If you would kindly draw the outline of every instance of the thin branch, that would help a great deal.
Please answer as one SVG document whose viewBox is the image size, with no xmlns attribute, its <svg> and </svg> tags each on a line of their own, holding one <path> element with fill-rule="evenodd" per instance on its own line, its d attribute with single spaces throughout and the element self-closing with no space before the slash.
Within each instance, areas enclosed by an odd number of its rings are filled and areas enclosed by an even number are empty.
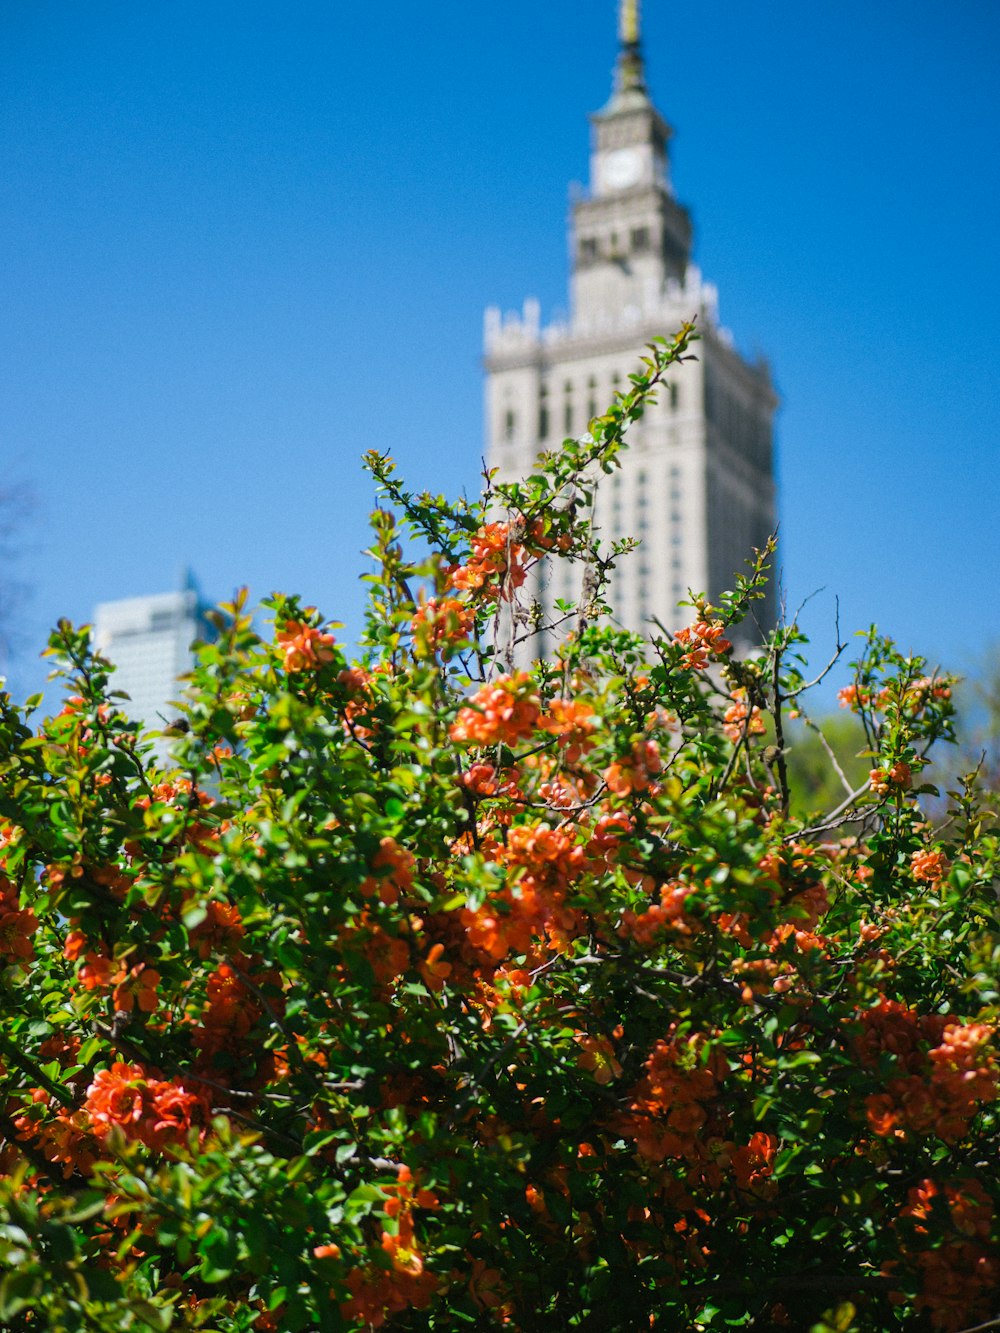
<svg viewBox="0 0 1000 1333">
<path fill-rule="evenodd" d="M 58 1083 L 48 1077 L 37 1063 L 27 1056 L 6 1036 L 0 1034 L 0 1048 L 9 1060 L 38 1083 L 47 1092 L 65 1107 L 74 1108 L 77 1100 Z"/>
<path fill-rule="evenodd" d="M 859 787 L 829 815 L 824 822 L 793 834 L 786 835 L 784 842 L 794 841 L 836 827 L 845 822 L 866 817 L 877 810 L 879 806 L 866 807 L 864 811 L 855 816 L 848 815 L 841 818 L 860 797 L 870 790 L 870 781 L 867 780 Z"/>
<path fill-rule="evenodd" d="M 0 1111 L 0 1130 L 9 1145 L 18 1151 L 31 1165 L 38 1174 L 42 1175 L 60 1190 L 65 1189 L 67 1185 L 67 1180 L 57 1163 L 50 1162 L 36 1146 L 22 1137 L 12 1119 L 4 1113 Z M 75 1169 L 71 1178 L 76 1177 L 81 1183 L 81 1187 L 85 1182 Z"/>
<path fill-rule="evenodd" d="M 818 737 L 848 796 L 852 798 L 852 787 L 844 772 L 834 751 L 825 736 L 820 726 L 803 714 L 803 721 Z"/>
<path fill-rule="evenodd" d="M 783 726 L 783 699 L 780 674 L 783 646 L 781 636 L 776 636 L 772 650 L 771 660 L 772 682 L 772 713 L 775 731 L 775 765 L 780 793 L 782 813 L 787 815 L 790 804 L 790 798 Z"/>
<path fill-rule="evenodd" d="M 784 695 L 786 700 L 794 699 L 820 683 L 831 671 L 846 649 L 847 645 L 838 641 L 835 651 L 821 672 L 812 680 L 804 683 L 794 690 L 790 691 Z"/>
</svg>

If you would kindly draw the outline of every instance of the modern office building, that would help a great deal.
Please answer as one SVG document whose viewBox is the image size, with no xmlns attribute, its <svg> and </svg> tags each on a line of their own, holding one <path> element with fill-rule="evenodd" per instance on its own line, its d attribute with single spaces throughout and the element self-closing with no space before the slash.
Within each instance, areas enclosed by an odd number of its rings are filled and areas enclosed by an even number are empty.
<svg viewBox="0 0 1000 1333">
<path fill-rule="evenodd" d="M 557 448 L 564 436 L 578 437 L 628 382 L 643 348 L 654 336 L 670 336 L 693 315 L 702 339 L 694 348 L 698 358 L 672 372 L 654 407 L 631 428 L 621 470 L 600 481 L 596 517 L 604 546 L 621 537 L 639 538 L 640 548 L 619 560 L 610 597 L 618 623 L 643 633 L 654 616 L 669 627 L 678 622 L 677 603 L 691 589 L 717 597 L 776 528 L 771 421 L 777 402 L 766 364 L 744 360 L 718 319 L 717 293 L 691 262 L 692 224 L 671 186 L 668 146 L 672 131 L 651 100 L 646 86 L 637 0 L 621 0 L 619 51 L 611 100 L 592 117 L 589 191 L 572 201 L 569 220 L 570 310 L 567 322 L 542 324 L 538 301 L 528 299 L 519 315 L 488 309 L 485 318 L 487 459 L 503 481 L 525 477 L 540 452 Z M 562 560 L 552 570 L 540 565 L 533 591 L 543 607 L 578 594 L 579 571 Z M 754 613 L 764 629 L 774 624 L 774 592 Z"/>
<path fill-rule="evenodd" d="M 176 717 L 177 709 L 170 706 L 183 690 L 177 679 L 193 667 L 192 643 L 211 639 L 216 633 L 206 617 L 206 607 L 193 580 L 188 576 L 182 590 L 103 603 L 96 606 L 94 628 L 95 647 L 116 666 L 111 688 L 127 693 L 130 700 L 122 709 L 150 729 L 159 730 Z"/>
</svg>

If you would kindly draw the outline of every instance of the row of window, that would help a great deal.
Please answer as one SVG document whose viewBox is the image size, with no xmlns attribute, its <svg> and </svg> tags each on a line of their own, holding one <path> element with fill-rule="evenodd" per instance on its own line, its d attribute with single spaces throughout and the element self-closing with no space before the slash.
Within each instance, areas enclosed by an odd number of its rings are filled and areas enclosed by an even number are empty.
<svg viewBox="0 0 1000 1333">
<path fill-rule="evenodd" d="M 598 394 L 596 377 L 590 376 L 586 383 L 586 399 L 579 405 L 585 408 L 585 417 L 578 422 L 573 381 L 564 381 L 561 397 L 550 393 L 549 386 L 544 384 L 539 388 L 537 435 L 539 440 L 550 439 L 556 420 L 560 423 L 563 437 L 573 435 L 578 425 L 584 429 L 602 409 L 603 404 Z M 507 406 L 503 412 L 502 434 L 505 441 L 513 441 L 518 433 L 518 414 L 513 407 Z M 668 411 L 676 411 L 679 404 L 679 391 L 676 382 L 662 386 L 659 398 Z M 621 376 L 616 372 L 612 378 L 612 391 L 618 393 L 621 387 Z"/>
<path fill-rule="evenodd" d="M 603 255 L 613 259 L 622 257 L 618 232 L 612 232 L 609 237 L 586 236 L 580 239 L 578 251 L 580 260 L 584 262 L 594 262 Z M 652 246 L 652 233 L 648 226 L 632 227 L 627 236 L 628 253 L 637 254 L 648 252 Z"/>
</svg>

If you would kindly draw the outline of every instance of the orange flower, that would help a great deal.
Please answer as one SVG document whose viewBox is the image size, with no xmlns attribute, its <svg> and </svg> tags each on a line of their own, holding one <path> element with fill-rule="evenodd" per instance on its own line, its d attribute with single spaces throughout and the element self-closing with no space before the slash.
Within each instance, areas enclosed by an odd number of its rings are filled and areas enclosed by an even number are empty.
<svg viewBox="0 0 1000 1333">
<path fill-rule="evenodd" d="M 492 523 L 479 528 L 472 538 L 472 555 L 465 565 L 455 566 L 449 572 L 449 584 L 459 591 L 479 592 L 486 601 L 510 600 L 515 590 L 523 584 L 526 578 L 525 560 L 526 556 L 525 548 L 513 539 L 511 527 L 506 523 Z"/>
<path fill-rule="evenodd" d="M 554 699 L 549 706 L 548 716 L 540 721 L 541 729 L 557 736 L 565 761 L 571 764 L 577 763 L 589 747 L 588 738 L 594 727 L 594 708 L 586 702 L 566 699 Z"/>
<path fill-rule="evenodd" d="M 899 1215 L 917 1222 L 916 1231 L 926 1234 L 927 1228 L 920 1224 L 932 1218 L 935 1198 L 948 1209 L 951 1224 L 966 1237 L 988 1240 L 994 1210 L 992 1201 L 978 1181 L 971 1179 L 964 1179 L 939 1185 L 931 1179 L 924 1179 L 907 1193 L 907 1202 Z"/>
<path fill-rule="evenodd" d="M 915 852 L 911 858 L 911 870 L 915 879 L 935 884 L 940 882 L 947 869 L 947 859 L 941 850 Z"/>
<path fill-rule="evenodd" d="M 413 887 L 412 873 L 415 862 L 413 855 L 398 844 L 394 838 L 387 836 L 381 839 L 379 849 L 372 860 L 371 867 L 374 873 L 361 883 L 360 890 L 365 897 L 371 897 L 376 894 L 385 905 L 393 905 L 398 901 L 399 895 L 408 893 Z"/>
<path fill-rule="evenodd" d="M 911 766 L 904 761 L 898 760 L 889 767 L 871 770 L 869 777 L 870 789 L 877 794 L 883 796 L 888 794 L 892 790 L 900 792 L 909 788 L 911 784 L 912 774 Z"/>
<path fill-rule="evenodd" d="M 752 1135 L 747 1145 L 737 1148 L 732 1155 L 731 1164 L 738 1189 L 756 1193 L 766 1192 L 768 1178 L 772 1173 L 774 1160 L 779 1142 L 774 1135 L 758 1131 Z"/>
<path fill-rule="evenodd" d="M 0 895 L 0 955 L 10 962 L 31 960 L 34 956 L 34 948 L 30 937 L 37 931 L 39 923 L 34 913 L 29 909 L 20 910 L 17 904 L 16 890 Z"/>
<path fill-rule="evenodd" d="M 951 697 L 952 691 L 947 678 L 941 679 L 924 676 L 913 682 L 909 687 L 904 702 L 910 715 L 919 714 L 930 701 L 948 701 Z"/>
<path fill-rule="evenodd" d="M 693 670 L 701 670 L 706 668 L 709 662 L 709 656 L 721 657 L 732 651 L 732 643 L 724 637 L 724 624 L 718 620 L 707 622 L 702 620 L 689 627 L 676 631 L 674 638 L 689 650 L 681 656 L 681 667 Z"/>
<path fill-rule="evenodd" d="M 345 930 L 342 938 L 347 949 L 361 954 L 372 971 L 379 986 L 387 986 L 407 971 L 411 961 L 409 944 L 406 939 L 389 933 L 365 914 L 362 928 Z"/>
<path fill-rule="evenodd" d="M 432 598 L 419 606 L 410 624 L 416 642 L 430 652 L 442 652 L 446 657 L 458 645 L 468 639 L 474 628 L 475 616 L 472 607 L 454 598 Z"/>
<path fill-rule="evenodd" d="M 206 989 L 206 1006 L 201 1018 L 201 1025 L 194 1034 L 201 1050 L 207 1054 L 229 1047 L 245 1038 L 259 1018 L 263 1010 L 229 964 L 223 963 L 209 976 Z"/>
<path fill-rule="evenodd" d="M 723 731 L 730 740 L 735 743 L 744 735 L 754 735 L 765 734 L 765 725 L 760 715 L 760 709 L 756 705 L 748 710 L 745 689 L 741 687 L 732 692 L 733 704 L 727 709 L 723 719 Z"/>
<path fill-rule="evenodd" d="M 87 942 L 86 937 L 81 931 L 73 929 L 67 934 L 64 946 L 63 955 L 67 960 L 74 961 L 85 951 Z"/>
<path fill-rule="evenodd" d="M 494 1309 L 504 1302 L 502 1275 L 497 1269 L 488 1267 L 485 1260 L 478 1259 L 474 1261 L 469 1279 L 469 1291 L 475 1304 L 481 1309 Z"/>
<path fill-rule="evenodd" d="M 289 673 L 318 669 L 322 664 L 332 662 L 334 655 L 333 650 L 334 638 L 332 634 L 324 633 L 302 621 L 289 620 L 276 635 L 276 642 L 283 656 L 284 669 Z"/>
<path fill-rule="evenodd" d="M 476 951 L 485 955 L 494 962 L 499 962 L 511 954 L 527 953 L 533 942 L 533 924 L 520 912 L 512 910 L 502 913 L 485 905 L 477 910 L 466 908 L 462 909 L 460 916 L 469 946 Z"/>
<path fill-rule="evenodd" d="M 511 676 L 499 677 L 495 682 L 483 686 L 472 697 L 468 706 L 461 708 L 449 732 L 453 741 L 485 746 L 501 742 L 509 745 L 532 736 L 540 716 L 540 702 L 528 672 L 518 672 Z"/>
<path fill-rule="evenodd" d="M 124 1128 L 137 1126 L 147 1114 L 148 1088 L 144 1072 L 140 1066 L 115 1062 L 109 1070 L 100 1070 L 87 1091 L 85 1107 L 93 1123 L 108 1130 L 114 1125 Z"/>
<path fill-rule="evenodd" d="M 441 990 L 452 971 L 452 965 L 443 959 L 444 947 L 440 942 L 433 945 L 427 955 L 420 963 L 420 971 L 424 981 L 429 990 L 437 991 Z"/>
<path fill-rule="evenodd" d="M 617 795 L 625 796 L 647 790 L 652 782 L 653 776 L 661 770 L 662 764 L 658 744 L 653 740 L 634 742 L 630 755 L 614 763 L 605 771 L 604 779 L 609 789 Z"/>
<path fill-rule="evenodd" d="M 596 1037 L 589 1034 L 579 1033 L 575 1038 L 581 1049 L 576 1061 L 580 1068 L 591 1071 L 596 1082 L 601 1085 L 605 1085 L 621 1075 L 623 1070 L 615 1055 L 614 1046 L 607 1037 Z"/>
<path fill-rule="evenodd" d="M 502 781 L 498 779 L 496 770 L 493 765 L 481 762 L 473 764 L 460 775 L 459 783 L 476 797 L 487 798 L 501 794 L 510 794 L 512 789 L 516 790 L 515 784 L 508 780 Z"/>
<path fill-rule="evenodd" d="M 88 952 L 85 956 L 85 960 L 78 972 L 78 978 L 86 990 L 103 989 L 112 984 L 116 969 L 115 963 L 109 957 L 93 952 Z"/>
<path fill-rule="evenodd" d="M 194 1124 L 207 1122 L 210 1109 L 202 1096 L 189 1091 L 182 1086 L 169 1081 L 156 1081 L 150 1085 L 152 1097 L 152 1111 L 149 1124 L 145 1131 L 146 1141 L 150 1147 L 164 1148 L 185 1138 Z"/>
<path fill-rule="evenodd" d="M 213 898 L 204 905 L 206 914 L 204 920 L 190 931 L 190 939 L 201 959 L 206 960 L 215 952 L 225 952 L 235 947 L 245 934 L 239 910 L 235 906 Z"/>
<path fill-rule="evenodd" d="M 136 1008 L 144 1013 L 153 1013 L 159 1005 L 159 998 L 156 992 L 161 979 L 160 974 L 154 969 L 138 962 L 126 974 L 118 973 L 121 977 L 113 992 L 113 1002 L 116 1010 L 130 1012 Z"/>
<path fill-rule="evenodd" d="M 211 1109 L 202 1096 L 189 1091 L 180 1084 L 155 1078 L 139 1065 L 116 1062 L 108 1069 L 98 1071 L 86 1094 L 84 1109 L 91 1124 L 98 1133 L 106 1133 L 117 1126 L 130 1138 L 137 1138 L 151 1148 L 161 1150 L 181 1141 L 195 1124 L 206 1124 Z"/>
<path fill-rule="evenodd" d="M 623 1118 L 622 1129 L 635 1140 L 637 1151 L 648 1160 L 658 1162 L 670 1157 L 701 1161 L 698 1136 L 708 1117 L 708 1106 L 717 1093 L 717 1076 L 725 1072 L 725 1062 L 714 1052 L 706 1063 L 700 1063 L 704 1040 L 693 1035 L 683 1041 L 661 1040 L 656 1043 L 646 1063 L 646 1074 L 633 1088 L 632 1115 Z"/>
<path fill-rule="evenodd" d="M 623 913 L 619 930 L 621 934 L 633 939 L 640 945 L 651 946 L 665 929 L 673 929 L 678 935 L 688 935 L 698 932 L 698 922 L 684 916 L 684 907 L 687 899 L 694 890 L 692 885 L 671 881 L 662 885 L 660 889 L 660 901 L 651 905 L 645 912 L 638 914 L 629 910 Z"/>
<path fill-rule="evenodd" d="M 578 876 L 586 863 L 584 849 L 575 842 L 572 829 L 551 828 L 545 822 L 534 825 L 518 825 L 510 829 L 504 856 L 510 865 L 523 867 L 532 880 L 549 888 L 564 889 Z"/>
</svg>

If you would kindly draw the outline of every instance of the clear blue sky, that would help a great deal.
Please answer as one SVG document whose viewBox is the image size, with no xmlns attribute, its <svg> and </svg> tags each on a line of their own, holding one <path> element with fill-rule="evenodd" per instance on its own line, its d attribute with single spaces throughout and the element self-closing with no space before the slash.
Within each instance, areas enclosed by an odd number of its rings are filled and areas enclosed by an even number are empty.
<svg viewBox="0 0 1000 1333">
<path fill-rule="evenodd" d="M 567 184 L 587 175 L 588 113 L 606 100 L 614 56 L 614 0 L 506 0 L 503 5 L 171 0 L 171 4 L 5 0 L 0 8 L 0 447 L 5 477 L 31 481 L 41 499 L 19 571 L 33 587 L 14 684 L 28 689 L 43 677 L 34 655 L 57 616 L 88 620 L 96 601 L 172 588 L 189 562 L 209 594 L 224 598 L 237 584 L 299 591 L 356 630 L 370 488 L 357 460 L 367 446 L 390 450 L 413 485 L 451 491 L 475 487 L 481 450 L 481 309 L 538 295 L 548 316 L 565 304 Z M 645 0 L 647 66 L 654 97 L 675 128 L 673 182 L 696 219 L 696 260 L 720 289 L 722 317 L 744 350 L 768 354 L 784 401 L 778 424 L 784 578 L 791 604 L 822 587 L 807 622 L 828 643 L 836 592 L 845 629 L 877 621 L 907 646 L 959 663 L 1000 636 L 997 472 L 1000 188 L 1000 9 L 993 0 L 778 0 L 677 4 Z"/>
</svg>

